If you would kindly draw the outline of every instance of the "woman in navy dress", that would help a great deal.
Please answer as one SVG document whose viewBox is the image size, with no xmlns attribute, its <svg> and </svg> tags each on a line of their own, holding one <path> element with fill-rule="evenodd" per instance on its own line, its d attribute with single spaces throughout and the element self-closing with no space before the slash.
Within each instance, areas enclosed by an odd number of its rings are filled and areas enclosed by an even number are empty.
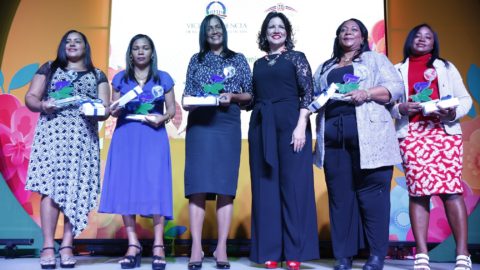
<svg viewBox="0 0 480 270">
<path fill-rule="evenodd" d="M 284 14 L 271 11 L 264 20 L 258 39 L 259 47 L 268 54 L 257 60 L 254 65 L 253 72 L 254 106 L 250 121 L 249 138 L 250 162 L 252 186 L 252 237 L 250 259 L 258 263 L 265 263 L 266 268 L 277 268 L 278 262 L 286 260 L 288 269 L 299 269 L 301 261 L 313 260 L 319 257 L 317 224 L 313 177 L 312 139 L 307 107 L 312 100 L 313 82 L 310 66 L 304 54 L 293 49 L 291 24 Z"/>
<path fill-rule="evenodd" d="M 127 70 L 119 72 L 113 79 L 113 102 L 135 87 L 141 87 L 143 91 L 138 97 L 126 104 L 125 108 L 115 107 L 112 111 L 112 116 L 118 117 L 117 124 L 111 142 L 106 166 L 99 212 L 121 214 L 127 231 L 129 247 L 124 258 L 120 261 L 122 268 L 132 268 L 140 266 L 141 253 L 142 249 L 135 231 L 135 215 L 153 216 L 154 236 L 152 269 L 164 269 L 166 265 L 164 255 L 163 237 L 164 219 L 173 219 L 172 194 L 172 180 L 169 144 L 165 124 L 175 115 L 174 82 L 168 73 L 157 69 L 157 57 L 153 41 L 147 35 L 139 34 L 131 39 L 126 55 Z M 143 115 L 144 121 L 130 120 L 127 116 L 131 114 Z M 164 104 L 167 109 L 164 113 Z"/>
<path fill-rule="evenodd" d="M 241 54 L 231 51 L 227 46 L 227 32 L 225 26 L 220 18 L 214 15 L 207 15 L 201 23 L 199 36 L 200 52 L 192 55 L 188 68 L 184 96 L 201 96 L 205 94 L 203 86 L 220 82 L 224 85 L 219 98 L 220 106 L 195 107 L 189 106 L 182 107 L 190 112 L 188 118 L 186 138 L 185 187 L 185 195 L 189 200 L 190 229 L 192 240 L 192 248 L 188 269 L 201 269 L 203 255 L 201 243 L 202 228 L 205 214 L 205 199 L 217 199 L 218 242 L 214 255 L 217 261 L 216 268 L 229 268 L 226 250 L 226 245 L 233 209 L 233 201 L 236 194 L 241 146 L 240 104 L 248 103 L 251 98 L 251 72 L 245 57 Z"/>
</svg>

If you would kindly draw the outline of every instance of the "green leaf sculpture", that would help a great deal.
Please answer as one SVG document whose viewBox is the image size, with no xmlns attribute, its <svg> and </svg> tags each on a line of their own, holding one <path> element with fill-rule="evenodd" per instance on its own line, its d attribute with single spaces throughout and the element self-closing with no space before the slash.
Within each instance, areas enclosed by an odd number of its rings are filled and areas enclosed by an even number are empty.
<svg viewBox="0 0 480 270">
<path fill-rule="evenodd" d="M 208 94 L 218 95 L 220 94 L 219 91 L 223 89 L 224 89 L 224 87 L 223 83 L 215 83 L 211 84 L 207 84 L 203 85 L 203 90 Z"/>
<path fill-rule="evenodd" d="M 340 94 L 345 94 L 355 90 L 358 90 L 359 88 L 359 84 L 357 83 L 346 83 L 344 84 L 340 83 L 336 83 L 336 84 L 339 89 L 340 90 L 338 90 Z"/>
<path fill-rule="evenodd" d="M 135 111 L 134 113 L 137 114 L 147 115 L 148 114 L 150 110 L 154 108 L 154 105 L 150 103 L 142 103 Z"/>
<path fill-rule="evenodd" d="M 69 86 L 67 87 L 65 87 L 57 91 L 50 93 L 50 97 L 56 100 L 62 99 L 66 98 L 71 97 L 71 94 L 73 91 L 74 90 L 73 87 Z"/>
</svg>

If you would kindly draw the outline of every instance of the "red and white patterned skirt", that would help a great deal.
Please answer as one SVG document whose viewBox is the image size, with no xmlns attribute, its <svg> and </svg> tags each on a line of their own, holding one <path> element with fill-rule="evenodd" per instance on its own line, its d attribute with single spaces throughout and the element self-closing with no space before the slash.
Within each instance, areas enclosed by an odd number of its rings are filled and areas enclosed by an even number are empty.
<svg viewBox="0 0 480 270">
<path fill-rule="evenodd" d="M 400 140 L 400 147 L 409 195 L 412 196 L 425 196 L 443 194 L 456 194 L 463 193 L 463 189 L 461 183 L 463 151 L 463 144 L 461 135 L 448 135 L 438 121 L 428 121 L 409 122 L 409 134 L 405 138 Z"/>
</svg>

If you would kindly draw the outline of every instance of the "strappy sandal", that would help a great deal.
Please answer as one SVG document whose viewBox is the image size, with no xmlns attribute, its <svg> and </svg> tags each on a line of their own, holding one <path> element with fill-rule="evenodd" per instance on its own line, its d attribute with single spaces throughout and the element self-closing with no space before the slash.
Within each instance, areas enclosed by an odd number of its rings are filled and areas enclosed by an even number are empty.
<svg viewBox="0 0 480 270">
<path fill-rule="evenodd" d="M 456 258 L 456 262 L 454 270 L 471 270 L 472 268 L 472 264 L 470 256 L 462 255 L 458 255 Z"/>
<path fill-rule="evenodd" d="M 165 257 L 163 256 L 152 255 L 152 269 L 155 270 L 163 270 L 166 268 L 166 264 Z M 160 248 L 164 250 L 164 245 L 153 245 L 152 248 L 152 252 L 153 254 L 153 249 L 158 248 Z M 160 261 L 162 262 L 157 262 Z"/>
<path fill-rule="evenodd" d="M 430 270 L 429 257 L 427 254 L 423 253 L 419 253 L 415 255 L 414 266 L 414 270 Z"/>
<path fill-rule="evenodd" d="M 40 257 L 40 261 L 41 269 L 55 269 L 56 267 L 56 260 L 55 256 L 49 256 L 51 257 L 41 258 Z M 53 247 L 45 247 L 41 249 L 40 253 L 42 253 L 46 250 L 48 250 L 50 249 L 54 251 L 55 254 L 55 248 Z"/>
<path fill-rule="evenodd" d="M 143 250 L 141 246 L 131 244 L 127 246 L 130 247 L 134 247 L 138 249 L 140 251 L 133 256 L 131 255 L 124 256 L 122 260 L 121 262 L 120 260 L 121 268 L 124 269 L 131 269 L 136 267 L 140 267 L 141 263 L 141 255 Z M 127 260 L 123 262 L 122 263 L 123 260 Z"/>
<path fill-rule="evenodd" d="M 63 268 L 74 268 L 76 264 L 76 260 L 74 257 L 74 256 L 60 254 L 60 267 Z M 59 248 L 59 252 L 64 249 L 71 249 L 73 254 L 73 247 L 71 246 L 64 246 Z"/>
<path fill-rule="evenodd" d="M 202 250 L 201 255 L 201 259 L 202 257 L 201 261 L 197 261 L 193 262 L 189 261 L 188 264 L 188 270 L 198 270 L 202 268 L 202 265 L 204 257 L 204 253 Z"/>
</svg>

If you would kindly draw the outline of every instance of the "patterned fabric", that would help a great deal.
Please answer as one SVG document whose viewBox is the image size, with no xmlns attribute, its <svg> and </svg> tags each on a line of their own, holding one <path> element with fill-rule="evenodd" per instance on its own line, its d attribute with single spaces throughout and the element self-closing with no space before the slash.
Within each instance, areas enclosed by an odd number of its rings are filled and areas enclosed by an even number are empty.
<svg viewBox="0 0 480 270">
<path fill-rule="evenodd" d="M 374 102 L 365 102 L 364 104 L 355 107 L 360 148 L 360 164 L 362 169 L 370 169 L 399 164 L 401 160 L 393 121 L 387 106 Z M 395 101 L 402 97 L 404 89 L 402 80 L 391 63 L 386 56 L 375 52 L 368 51 L 361 54 L 360 58 L 352 63 L 354 70 L 354 75 L 360 77 L 360 89 L 368 89 L 378 86 L 384 86 L 390 93 L 391 97 L 391 101 Z M 319 110 L 316 118 L 317 130 L 317 137 L 314 156 L 314 163 L 319 168 L 323 167 L 324 158 L 325 106 Z M 339 64 L 335 64 L 326 71 L 325 73 L 321 74 L 322 65 L 320 65 L 314 75 L 315 83 L 315 91 L 317 92 L 327 87 L 327 77 L 331 70 L 337 68 Z"/>
<path fill-rule="evenodd" d="M 400 146 L 407 183 L 410 196 L 425 196 L 443 194 L 452 194 L 463 193 L 461 182 L 463 147 L 461 135 L 450 135 L 446 134 L 441 124 L 437 121 L 420 121 L 409 123 L 409 135 L 400 141 Z"/>
<path fill-rule="evenodd" d="M 300 108 L 307 108 L 312 101 L 313 91 L 313 86 L 312 73 L 311 68 L 308 62 L 304 53 L 296 51 L 289 51 L 285 53 L 285 59 L 292 63 L 296 70 L 296 76 L 299 92 L 298 94 L 300 98 Z"/>
<path fill-rule="evenodd" d="M 224 58 L 211 52 L 205 54 L 205 59 L 200 63 L 198 59 L 198 53 L 192 56 L 188 67 L 186 83 L 184 91 L 184 95 L 191 95 L 196 96 L 205 94 L 203 90 L 203 85 L 213 83 L 211 76 L 216 75 L 225 78 L 224 72 L 226 68 L 233 67 L 235 71 L 233 77 L 227 79 L 223 82 L 224 88 L 222 91 L 229 93 L 251 93 L 252 91 L 251 75 L 250 68 L 246 59 L 243 54 L 239 53 L 230 58 Z"/>
<path fill-rule="evenodd" d="M 70 106 L 50 114 L 41 113 L 37 124 L 34 142 L 30 158 L 27 182 L 24 188 L 51 197 L 61 210 L 68 218 L 73 226 L 73 232 L 76 237 L 87 225 L 89 211 L 95 208 L 97 204 L 97 196 L 99 192 L 100 160 L 98 133 L 98 123 L 96 119 L 82 115 L 77 107 Z M 69 81 L 74 89 L 71 95 L 77 95 L 81 97 L 98 98 L 98 84 L 107 81 L 105 74 L 97 69 L 93 72 L 76 72 L 58 68 L 54 73 L 44 99 L 48 99 L 48 94 L 54 91 L 54 84 L 61 81 Z M 44 64 L 36 74 L 48 74 L 49 64 Z"/>
</svg>

